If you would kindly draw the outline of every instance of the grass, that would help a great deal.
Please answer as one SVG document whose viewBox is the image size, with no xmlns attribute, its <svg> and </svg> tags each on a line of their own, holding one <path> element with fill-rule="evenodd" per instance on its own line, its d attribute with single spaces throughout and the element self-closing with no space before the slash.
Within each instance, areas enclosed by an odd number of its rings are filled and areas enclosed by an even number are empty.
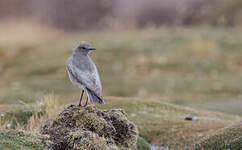
<svg viewBox="0 0 242 150">
<path fill-rule="evenodd" d="M 15 23 L 8 23 L 0 22 L 0 35 L 0 113 L 6 113 L 10 116 L 8 122 L 15 121 L 14 129 L 26 123 L 27 117 L 19 121 L 14 114 L 24 114 L 29 112 L 35 114 L 36 108 L 46 94 L 52 93 L 59 96 L 58 106 L 62 106 L 68 103 L 78 103 L 80 90 L 72 86 L 65 71 L 65 61 L 71 55 L 72 49 L 82 40 L 90 41 L 93 46 L 97 48 L 95 52 L 90 54 L 99 69 L 103 87 L 103 91 L 106 103 L 105 108 L 122 107 L 127 111 L 131 120 L 137 124 L 141 132 L 141 136 L 154 144 L 172 147 L 185 147 L 196 140 L 232 123 L 240 117 L 197 110 L 202 109 L 217 111 L 238 115 L 242 114 L 241 104 L 242 76 L 241 29 L 187 28 L 164 28 L 126 31 L 94 32 L 85 32 L 69 33 L 34 24 L 19 22 L 17 29 Z M 201 120 L 189 122 L 183 120 L 187 115 L 200 116 Z M 31 119 L 33 124 L 28 127 L 34 131 L 38 120 L 32 115 Z M 183 108 L 176 105 L 193 107 L 194 109 Z M 60 108 L 52 107 L 53 111 Z M 52 116 L 56 114 L 49 112 Z"/>
<path fill-rule="evenodd" d="M 212 135 L 210 135 L 196 143 L 193 148 L 197 150 L 204 149 L 211 149 L 215 150 L 228 149 L 241 149 L 242 145 L 242 122 L 238 122 L 225 128 L 221 129 L 214 134 Z"/>
<path fill-rule="evenodd" d="M 107 99 L 107 104 L 101 108 L 123 108 L 129 114 L 129 119 L 135 123 L 138 127 L 141 135 L 143 137 L 153 144 L 156 145 L 160 145 L 174 149 L 181 149 L 190 145 L 205 136 L 215 132 L 215 131 L 232 123 L 242 118 L 236 116 L 213 112 L 204 111 L 196 109 L 186 108 L 180 106 L 162 102 L 158 99 L 150 99 L 128 98 L 111 97 Z M 184 118 L 188 116 L 196 116 L 200 119 L 196 121 L 186 121 Z"/>
<path fill-rule="evenodd" d="M 0 131 L 0 149 L 3 150 L 17 150 L 21 149 L 28 150 L 43 150 L 47 149 L 42 143 L 41 145 L 40 139 L 38 136 L 38 135 L 33 136 L 33 135 L 22 132 L 12 131 Z"/>
<path fill-rule="evenodd" d="M 14 29 L 15 34 L 11 34 L 13 29 L 11 25 L 2 23 L 0 31 L 9 36 L 0 38 L 0 57 L 1 61 L 0 68 L 1 76 L 0 93 L 0 104 L 18 104 L 20 100 L 29 103 L 39 100 L 41 96 L 47 93 L 52 92 L 65 97 L 67 101 L 73 101 L 78 98 L 80 93 L 79 89 L 73 87 L 69 81 L 65 69 L 65 61 L 71 54 L 71 50 L 82 40 L 90 41 L 98 50 L 90 55 L 96 63 L 100 73 L 104 89 L 104 95 L 146 97 L 163 97 L 162 100 L 178 104 L 194 107 L 200 107 L 211 110 L 216 110 L 216 103 L 222 102 L 228 104 L 232 101 L 241 101 L 241 94 L 242 86 L 238 83 L 242 80 L 241 73 L 241 62 L 242 54 L 240 53 L 242 37 L 239 30 L 231 29 L 216 29 L 202 28 L 182 29 L 180 28 L 173 30 L 167 28 L 126 31 L 104 32 L 63 33 L 37 25 L 32 25 L 21 23 L 19 27 Z M 230 107 L 225 107 L 219 111 L 238 114 L 242 114 L 241 107 L 231 111 Z M 22 35 L 28 38 L 24 38 L 18 35 Z"/>
<path fill-rule="evenodd" d="M 1 131 L 0 129 L 0 146 L 1 150 L 17 150 L 21 149 L 28 150 L 47 150 L 49 145 L 51 145 L 51 143 L 52 142 L 48 141 L 45 143 L 43 143 L 43 140 L 48 138 L 37 134 L 32 134 L 21 131 Z M 138 137 L 137 146 L 138 150 L 150 150 L 150 149 L 147 142 L 141 137 Z M 101 145 L 100 141 L 97 141 L 100 143 L 94 143 L 96 144 L 95 147 Z M 91 142 L 89 141 L 91 140 L 87 141 L 85 142 Z M 111 147 L 114 149 L 115 149 L 115 147 Z M 85 139 L 87 138 L 86 136 Z"/>
<path fill-rule="evenodd" d="M 106 97 L 106 104 L 98 107 L 102 109 L 107 109 L 122 108 L 127 112 L 129 120 L 130 120 L 136 124 L 139 130 L 140 136 L 145 139 L 150 143 L 167 147 L 174 149 L 179 149 L 190 146 L 195 142 L 206 136 L 211 134 L 220 129 L 228 125 L 241 119 L 241 117 L 237 116 L 220 113 L 197 110 L 167 103 L 162 102 L 158 99 L 123 98 L 121 97 Z M 38 133 L 40 128 L 46 120 L 53 118 L 60 112 L 63 106 L 57 103 L 61 98 L 55 98 L 51 96 L 44 97 L 45 101 L 42 106 L 27 106 L 29 107 L 23 106 L 17 109 L 25 109 L 25 111 L 41 110 L 44 112 L 43 115 L 39 115 L 26 116 L 24 121 L 18 123 L 25 127 L 24 129 L 32 133 Z M 186 121 L 184 118 L 188 116 L 195 116 L 199 118 L 197 121 Z M 16 114 L 14 118 L 17 118 L 19 112 L 12 111 L 11 114 Z M 2 124 L 5 125 L 9 122 L 6 121 Z M 1 128 L 6 130 L 5 126 Z M 28 122 L 28 124 L 24 123 Z"/>
<path fill-rule="evenodd" d="M 140 150 L 150 150 L 149 144 L 148 144 L 146 140 L 141 137 L 138 137 L 137 139 L 137 143 L 141 143 L 139 144 L 137 144 L 137 149 Z"/>
</svg>

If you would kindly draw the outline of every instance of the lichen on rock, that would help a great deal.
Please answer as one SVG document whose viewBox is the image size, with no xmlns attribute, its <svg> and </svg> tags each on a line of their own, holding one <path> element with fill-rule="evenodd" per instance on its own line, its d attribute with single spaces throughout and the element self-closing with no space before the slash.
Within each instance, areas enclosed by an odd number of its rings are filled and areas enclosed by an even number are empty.
<svg viewBox="0 0 242 150">
<path fill-rule="evenodd" d="M 127 118 L 127 116 L 123 109 L 101 110 L 97 109 L 93 106 L 83 107 L 79 107 L 74 105 L 70 105 L 53 120 L 47 121 L 43 127 L 41 133 L 49 136 L 49 140 L 53 143 L 50 147 L 50 149 L 61 150 L 69 150 L 73 149 L 78 150 L 86 149 L 97 150 L 114 150 L 123 149 L 128 150 L 128 149 L 132 150 L 136 149 L 136 144 L 138 133 L 136 126 L 131 122 Z"/>
</svg>

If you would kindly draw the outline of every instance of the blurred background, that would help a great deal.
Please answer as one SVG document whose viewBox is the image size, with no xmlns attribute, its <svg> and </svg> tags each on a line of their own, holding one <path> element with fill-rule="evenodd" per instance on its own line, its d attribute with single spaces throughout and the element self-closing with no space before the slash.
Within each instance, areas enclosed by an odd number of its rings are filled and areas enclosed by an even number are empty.
<svg viewBox="0 0 242 150">
<path fill-rule="evenodd" d="M 138 126 L 143 137 L 158 145 L 167 145 L 171 144 L 183 146 L 192 141 L 195 137 L 199 138 L 211 131 L 225 126 L 238 116 L 242 116 L 242 0 L 236 0 L 131 0 L 49 0 L 0 0 L 0 112 L 8 112 L 19 106 L 42 104 L 42 99 L 44 95 L 52 94 L 58 96 L 58 104 L 65 105 L 71 103 L 78 103 L 81 90 L 71 85 L 65 69 L 65 62 L 80 41 L 88 41 L 98 50 L 90 54 L 98 68 L 102 82 L 104 96 L 108 104 L 103 107 L 124 107 L 130 117 Z M 210 119 L 193 124 L 184 122 L 184 117 L 188 115 L 199 115 Z M 233 116 L 200 112 L 200 109 L 227 113 Z M 190 106 L 194 111 L 185 108 Z M 21 118 L 22 114 L 16 113 Z M 174 137 L 179 138 L 175 142 Z M 181 136 L 187 132 L 185 136 Z"/>
<path fill-rule="evenodd" d="M 142 98 L 157 97 L 163 101 L 167 101 L 176 104 L 238 114 L 242 114 L 242 105 L 241 96 L 242 86 L 241 82 L 242 76 L 242 36 L 241 32 L 242 16 L 242 2 L 238 0 L 229 1 L 223 0 L 133 0 L 112 1 L 108 0 L 83 0 L 79 1 L 71 0 L 41 0 L 27 0 L 23 1 L 15 0 L 8 1 L 0 0 L 0 7 L 0 75 L 1 79 L 0 86 L 0 104 L 7 104 L 30 103 L 38 100 L 43 95 L 50 92 L 65 97 L 61 100 L 69 102 L 77 100 L 80 90 L 73 87 L 69 81 L 65 69 L 65 60 L 72 54 L 72 49 L 82 40 L 88 41 L 99 50 L 91 55 L 99 69 L 103 85 L 104 96 L 140 97 Z"/>
<path fill-rule="evenodd" d="M 222 26 L 231 27 L 239 26 L 242 22 L 241 9 L 242 2 L 238 0 L 234 0 L 230 2 L 223 0 L 155 0 L 148 1 L 144 0 L 131 0 L 133 1 L 125 0 L 121 2 L 116 0 L 96 0 L 90 1 L 86 0 L 78 1 L 70 0 L 72 1 L 64 0 L 61 1 L 55 0 L 50 1 L 46 0 L 41 1 L 35 0 L 26 0 L 21 2 L 17 0 L 5 1 L 1 0 L 0 13 L 1 19 L 28 19 L 43 23 L 43 24 L 65 30 L 73 31 L 80 30 L 91 30 L 95 29 L 104 30 L 110 30 L 110 27 L 119 27 L 128 28 L 132 27 L 136 28 L 147 27 L 157 27 L 165 25 L 170 27 L 173 26 L 195 26 L 208 25 L 214 27 Z"/>
</svg>

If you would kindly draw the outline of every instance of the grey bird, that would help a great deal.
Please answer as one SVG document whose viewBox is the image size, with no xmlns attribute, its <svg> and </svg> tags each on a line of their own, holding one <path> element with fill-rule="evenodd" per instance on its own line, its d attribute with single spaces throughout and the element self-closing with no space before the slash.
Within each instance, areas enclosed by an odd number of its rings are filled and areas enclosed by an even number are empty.
<svg viewBox="0 0 242 150">
<path fill-rule="evenodd" d="M 78 87 L 82 89 L 79 105 L 80 106 L 86 107 L 89 100 L 91 103 L 104 104 L 104 99 L 102 95 L 102 89 L 101 82 L 99 76 L 98 71 L 94 63 L 88 55 L 90 51 L 95 50 L 97 49 L 91 47 L 89 43 L 82 41 L 79 46 L 74 49 L 71 57 L 69 57 L 66 63 L 66 67 L 68 74 L 69 78 L 73 85 Z M 82 104 L 82 99 L 84 92 L 84 90 L 87 94 L 87 98 L 86 102 L 83 106 Z"/>
</svg>

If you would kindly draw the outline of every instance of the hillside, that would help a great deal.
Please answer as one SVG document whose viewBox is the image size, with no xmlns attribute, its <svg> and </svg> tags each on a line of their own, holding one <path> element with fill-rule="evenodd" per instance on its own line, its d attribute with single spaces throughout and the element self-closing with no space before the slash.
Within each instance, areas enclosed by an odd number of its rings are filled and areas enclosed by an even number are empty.
<svg viewBox="0 0 242 150">
<path fill-rule="evenodd" d="M 241 121 L 221 129 L 215 132 L 214 134 L 210 135 L 209 135 L 195 143 L 193 148 L 197 150 L 204 149 L 211 149 L 215 150 L 228 149 L 234 150 L 232 149 L 242 149 L 242 123 Z"/>
</svg>

